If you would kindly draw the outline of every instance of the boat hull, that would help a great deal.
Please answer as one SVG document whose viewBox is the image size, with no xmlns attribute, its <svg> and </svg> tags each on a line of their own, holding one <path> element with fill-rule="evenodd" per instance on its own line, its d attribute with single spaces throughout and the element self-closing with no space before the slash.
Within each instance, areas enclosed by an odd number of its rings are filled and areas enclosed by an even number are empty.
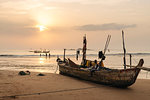
<svg viewBox="0 0 150 100">
<path fill-rule="evenodd" d="M 102 69 L 98 71 L 96 70 L 90 70 L 86 68 L 80 68 L 77 64 L 77 67 L 74 67 L 69 64 L 62 62 L 60 63 L 58 62 L 60 74 L 62 74 L 75 77 L 86 80 L 102 84 L 107 85 L 118 87 L 125 88 L 132 85 L 133 84 L 134 84 L 140 71 L 140 69 L 135 67 L 136 68 L 125 69 L 127 70 L 121 69 L 122 70 L 115 69 L 105 70 L 107 69 Z M 138 67 L 142 66 L 144 62 L 145 61 L 141 60 L 140 61 L 138 65 Z"/>
</svg>

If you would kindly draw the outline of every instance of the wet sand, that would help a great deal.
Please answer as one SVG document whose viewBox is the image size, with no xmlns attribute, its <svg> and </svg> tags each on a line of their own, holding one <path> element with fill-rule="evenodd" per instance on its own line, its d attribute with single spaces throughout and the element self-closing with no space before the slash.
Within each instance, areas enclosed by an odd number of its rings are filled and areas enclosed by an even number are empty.
<svg viewBox="0 0 150 100">
<path fill-rule="evenodd" d="M 138 79 L 135 84 L 134 84 L 126 89 L 122 89 L 98 84 L 82 80 L 79 80 L 75 78 L 70 77 L 57 74 L 43 73 L 47 76 L 37 76 L 38 73 L 31 72 L 31 75 L 21 76 L 18 75 L 18 71 L 4 71 L 0 70 L 0 100 L 14 100 L 12 99 L 19 100 L 143 100 L 150 100 L 150 80 Z"/>
</svg>

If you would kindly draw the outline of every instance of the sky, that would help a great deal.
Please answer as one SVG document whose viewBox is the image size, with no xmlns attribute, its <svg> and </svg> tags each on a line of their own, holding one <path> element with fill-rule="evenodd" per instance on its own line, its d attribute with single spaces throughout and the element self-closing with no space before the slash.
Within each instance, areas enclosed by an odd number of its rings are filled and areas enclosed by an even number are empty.
<svg viewBox="0 0 150 100">
<path fill-rule="evenodd" d="M 112 36 L 109 47 L 109 49 L 116 50 L 121 50 L 122 46 L 121 31 L 124 30 L 125 36 L 125 41 L 127 50 L 132 51 L 150 51 L 150 45 L 149 47 L 150 39 L 150 10 L 149 12 L 150 6 L 150 0 L 0 0 L 0 49 L 27 49 L 34 48 L 32 49 L 43 48 L 53 49 L 74 48 L 82 48 L 82 40 L 84 35 L 86 34 L 88 48 L 93 49 L 103 49 L 105 44 L 106 39 L 108 34 Z"/>
</svg>

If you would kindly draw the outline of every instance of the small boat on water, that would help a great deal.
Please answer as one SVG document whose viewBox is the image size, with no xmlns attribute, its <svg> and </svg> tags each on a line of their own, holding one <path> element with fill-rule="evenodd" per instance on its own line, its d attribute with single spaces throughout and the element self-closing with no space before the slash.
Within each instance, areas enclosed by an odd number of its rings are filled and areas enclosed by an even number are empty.
<svg viewBox="0 0 150 100">
<path fill-rule="evenodd" d="M 85 67 L 85 65 L 79 65 L 75 63 L 71 60 L 68 58 L 69 59 L 64 58 L 64 60 L 61 60 L 59 57 L 57 60 L 59 66 L 59 70 L 60 74 L 65 75 L 66 75 L 79 78 L 81 79 L 90 81 L 106 85 L 108 85 L 123 88 L 130 86 L 135 83 L 139 73 L 141 69 L 139 69 L 143 66 L 144 60 L 142 59 L 140 59 L 139 63 L 134 68 L 116 69 L 112 69 L 105 67 L 101 67 L 100 65 L 98 70 L 94 68 L 94 69 L 90 67 Z M 86 49 L 86 42 L 84 39 L 83 45 L 84 43 L 83 50 L 83 59 L 85 62 L 86 56 L 86 52 L 84 52 Z"/>
</svg>

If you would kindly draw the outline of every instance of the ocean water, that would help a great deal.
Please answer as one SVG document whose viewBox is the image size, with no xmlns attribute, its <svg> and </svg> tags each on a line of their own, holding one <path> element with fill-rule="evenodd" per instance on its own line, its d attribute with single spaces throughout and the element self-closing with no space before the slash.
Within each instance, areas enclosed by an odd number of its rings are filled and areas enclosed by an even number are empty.
<svg viewBox="0 0 150 100">
<path fill-rule="evenodd" d="M 41 57 L 40 54 L 29 52 L 29 50 L 0 50 L 0 70 L 11 70 L 24 71 L 28 70 L 30 71 L 44 73 L 44 72 L 49 73 L 57 73 L 58 75 L 59 71 L 57 69 L 57 64 L 56 60 L 58 55 L 61 58 L 63 58 L 63 50 L 51 50 L 50 54 L 51 54 L 50 58 L 49 56 L 46 57 L 43 53 Z M 106 54 L 106 58 L 104 62 L 104 65 L 109 68 L 118 69 L 123 69 L 123 56 L 122 52 L 109 52 Z M 144 59 L 144 67 L 146 67 L 150 68 L 150 53 L 137 53 L 135 52 L 130 54 L 132 54 L 132 65 L 137 65 L 139 61 L 141 58 Z M 67 52 L 66 50 L 66 58 L 69 58 L 78 64 L 80 64 L 82 58 L 82 54 L 79 56 L 79 60 L 76 60 L 76 51 L 72 50 L 68 50 Z M 96 51 L 87 51 L 87 59 L 92 60 L 99 60 Z M 150 72 L 142 70 L 139 75 L 138 78 L 146 79 L 150 79 Z M 129 55 L 127 53 L 126 57 L 127 63 L 129 66 Z"/>
</svg>

